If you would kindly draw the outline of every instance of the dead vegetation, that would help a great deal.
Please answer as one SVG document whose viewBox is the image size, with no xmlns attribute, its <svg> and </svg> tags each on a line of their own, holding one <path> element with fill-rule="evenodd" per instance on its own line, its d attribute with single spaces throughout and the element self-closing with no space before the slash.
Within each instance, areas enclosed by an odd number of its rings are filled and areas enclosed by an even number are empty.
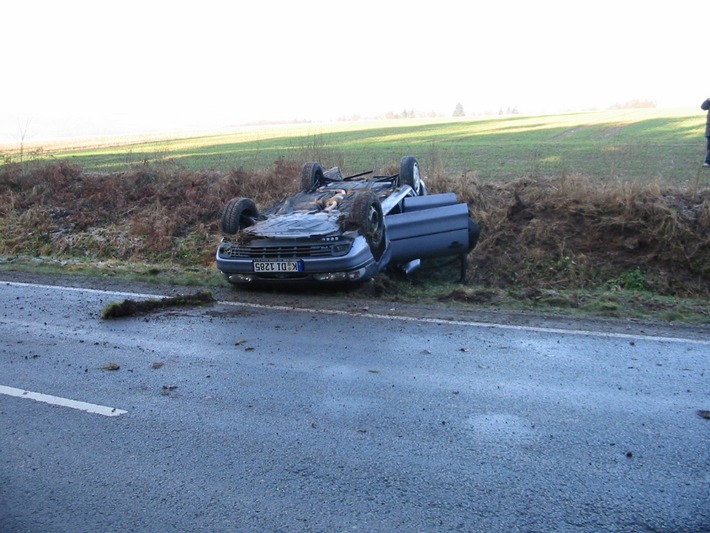
<svg viewBox="0 0 710 533">
<path fill-rule="evenodd" d="M 678 187 L 591 180 L 576 176 L 559 179 L 523 178 L 511 183 L 478 184 L 474 176 L 438 176 L 427 180 L 429 192 L 454 191 L 467 204 L 482 230 L 479 245 L 469 258 L 467 290 L 476 289 L 473 299 L 488 298 L 488 289 L 514 289 L 544 295 L 556 290 L 601 288 L 647 290 L 660 295 L 707 298 L 710 294 L 710 189 L 696 187 L 691 191 Z M 153 263 L 166 261 L 186 267 L 211 265 L 220 235 L 218 224 L 225 201 L 238 195 L 253 198 L 262 210 L 298 190 L 301 163 L 279 160 L 271 168 L 252 174 L 240 169 L 198 172 L 168 167 L 139 167 L 127 172 L 106 174 L 88 173 L 66 161 L 40 164 L 29 170 L 9 163 L 0 168 L 0 255 L 44 256 Z"/>
<path fill-rule="evenodd" d="M 689 192 L 677 187 L 648 184 L 589 181 L 581 177 L 568 177 L 563 179 L 524 178 L 512 183 L 477 186 L 474 180 L 462 178 L 457 181 L 441 180 L 434 183 L 436 189 L 444 190 L 451 187 L 467 202 L 482 225 L 482 238 L 473 255 L 470 277 L 474 285 L 505 288 L 513 286 L 539 289 L 575 289 L 605 286 L 611 289 L 646 289 L 662 295 L 686 296 L 709 296 L 710 290 L 710 189 Z"/>
</svg>

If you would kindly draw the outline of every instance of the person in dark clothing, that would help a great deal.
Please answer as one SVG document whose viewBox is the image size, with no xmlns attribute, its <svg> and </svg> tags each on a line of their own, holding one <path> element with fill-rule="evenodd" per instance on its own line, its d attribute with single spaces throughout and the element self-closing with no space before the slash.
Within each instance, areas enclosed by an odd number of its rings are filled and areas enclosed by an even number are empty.
<svg viewBox="0 0 710 533">
<path fill-rule="evenodd" d="M 707 119 L 706 123 L 705 136 L 707 140 L 707 149 L 705 161 L 703 166 L 710 167 L 710 98 L 707 98 L 701 105 L 702 110 L 708 111 Z"/>
</svg>

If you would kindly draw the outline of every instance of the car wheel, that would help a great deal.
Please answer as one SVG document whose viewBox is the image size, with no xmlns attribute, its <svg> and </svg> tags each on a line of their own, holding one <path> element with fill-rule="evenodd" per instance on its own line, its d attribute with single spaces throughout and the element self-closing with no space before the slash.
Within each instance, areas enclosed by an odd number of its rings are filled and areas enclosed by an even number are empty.
<svg viewBox="0 0 710 533">
<path fill-rule="evenodd" d="M 385 251 L 386 243 L 384 217 L 380 201 L 372 191 L 367 191 L 356 196 L 353 202 L 350 215 L 358 230 L 366 239 L 375 260 L 379 260 Z"/>
<path fill-rule="evenodd" d="M 400 170 L 398 180 L 398 186 L 409 185 L 417 195 L 422 195 L 422 184 L 419 166 L 415 157 L 411 156 L 404 156 L 400 162 Z"/>
<path fill-rule="evenodd" d="M 222 213 L 220 224 L 222 231 L 227 234 L 236 234 L 239 230 L 253 225 L 254 219 L 258 217 L 258 210 L 254 202 L 248 198 L 237 197 L 228 201 Z"/>
<path fill-rule="evenodd" d="M 301 190 L 308 191 L 316 188 L 322 184 L 324 180 L 324 175 L 322 167 L 318 162 L 308 162 L 303 165 L 301 172 Z"/>
</svg>

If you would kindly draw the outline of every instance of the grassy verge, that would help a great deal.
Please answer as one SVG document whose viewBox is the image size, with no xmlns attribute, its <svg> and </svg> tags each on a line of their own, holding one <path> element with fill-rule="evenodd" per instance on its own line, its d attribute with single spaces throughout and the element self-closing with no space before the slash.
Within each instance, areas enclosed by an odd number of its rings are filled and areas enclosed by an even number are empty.
<svg viewBox="0 0 710 533">
<path fill-rule="evenodd" d="M 70 276 L 78 276 L 125 281 L 132 281 L 150 283 L 158 285 L 170 285 L 200 287 L 230 287 L 221 274 L 213 267 L 189 267 L 172 264 L 152 264 L 143 262 L 139 263 L 113 260 L 99 261 L 89 259 L 44 257 L 29 257 L 16 256 L 12 257 L 0 257 L 0 272 L 21 272 L 25 273 Z"/>
<path fill-rule="evenodd" d="M 710 307 L 706 298 L 683 298 L 659 295 L 643 290 L 608 288 L 565 290 L 559 289 L 511 288 L 507 289 L 473 286 L 451 282 L 426 280 L 426 274 L 407 279 L 400 276 L 384 273 L 371 282 L 346 289 L 324 287 L 321 292 L 334 298 L 363 299 L 375 298 L 386 301 L 425 304 L 443 304 L 452 308 L 530 312 L 582 318 L 589 317 L 626 318 L 649 320 L 669 323 L 710 324 Z M 49 258 L 0 258 L 0 272 L 19 272 L 37 274 L 90 277 L 98 279 L 209 289 L 219 288 L 239 291 L 224 280 L 222 274 L 212 267 L 198 268 L 183 268 L 173 265 L 113 262 L 97 262 Z M 453 269 L 442 274 L 454 274 Z"/>
</svg>

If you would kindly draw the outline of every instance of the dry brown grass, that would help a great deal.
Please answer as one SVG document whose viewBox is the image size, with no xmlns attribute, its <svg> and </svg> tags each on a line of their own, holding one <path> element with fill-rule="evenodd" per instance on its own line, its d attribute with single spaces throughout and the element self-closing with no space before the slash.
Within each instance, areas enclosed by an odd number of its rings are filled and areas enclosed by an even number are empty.
<svg viewBox="0 0 710 533">
<path fill-rule="evenodd" d="M 426 182 L 430 192 L 453 191 L 470 206 L 471 213 L 483 228 L 480 243 L 470 257 L 469 284 L 497 288 L 573 289 L 598 287 L 610 283 L 640 283 L 659 294 L 710 297 L 710 192 L 706 189 L 687 191 L 679 188 L 623 183 L 601 183 L 576 176 L 560 179 L 524 178 L 512 183 L 479 184 L 473 175 L 453 176 L 435 171 Z M 139 167 L 127 172 L 94 175 L 66 162 L 37 165 L 28 171 L 10 163 L 0 168 L 0 255 L 44 255 L 151 262 L 168 260 L 184 266 L 211 264 L 220 235 L 218 224 L 223 205 L 234 196 L 252 197 L 262 209 L 298 190 L 300 164 L 279 159 L 271 168 L 253 174 L 237 168 L 230 171 L 192 171 L 167 167 Z M 398 172 L 394 167 L 379 170 L 385 175 Z"/>
<path fill-rule="evenodd" d="M 637 279 L 642 274 L 644 286 L 662 295 L 710 295 L 710 190 L 689 193 L 680 188 L 626 183 L 601 183 L 578 176 L 560 179 L 526 178 L 509 184 L 478 185 L 474 179 L 465 176 L 459 179 L 441 178 L 433 180 L 431 188 L 438 190 L 455 190 L 468 205 L 482 227 L 482 239 L 473 255 L 471 281 L 485 286 L 504 287 L 517 286 L 543 288 L 588 288 L 615 281 L 624 284 L 634 272 Z"/>
</svg>

